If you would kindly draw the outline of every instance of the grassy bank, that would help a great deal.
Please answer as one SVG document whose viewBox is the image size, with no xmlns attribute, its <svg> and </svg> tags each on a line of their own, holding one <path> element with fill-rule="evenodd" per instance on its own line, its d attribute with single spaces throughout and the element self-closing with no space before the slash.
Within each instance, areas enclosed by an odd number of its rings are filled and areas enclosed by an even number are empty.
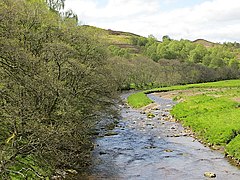
<svg viewBox="0 0 240 180">
<path fill-rule="evenodd" d="M 228 143 L 239 133 L 240 127 L 240 119 L 237 117 L 240 117 L 240 108 L 238 108 L 239 103 L 229 100 L 225 98 L 209 96 L 204 94 L 205 95 L 200 95 L 189 97 L 185 101 L 178 104 L 173 108 L 171 112 L 175 118 L 181 120 L 184 126 L 190 127 L 200 138 L 204 139 L 204 141 L 214 145 L 224 145 Z"/>
<path fill-rule="evenodd" d="M 240 80 L 225 80 L 227 81 L 222 81 L 206 83 L 194 84 L 183 85 L 166 87 L 156 88 L 140 92 L 133 94 L 128 97 L 128 104 L 135 108 L 138 108 L 143 107 L 153 102 L 145 95 L 147 94 L 155 92 L 164 92 L 176 90 L 183 90 L 195 88 L 237 88 L 239 87 L 240 89 Z"/>
<path fill-rule="evenodd" d="M 176 86 L 160 88 L 150 90 L 135 94 L 128 98 L 128 103 L 134 107 L 140 107 L 145 104 L 146 100 L 145 98 L 141 103 L 140 94 L 142 98 L 144 94 L 155 92 L 162 92 L 176 90 L 184 90 L 186 91 L 181 91 L 176 95 L 175 95 L 174 99 L 182 101 L 174 107 L 171 112 L 174 117 L 182 122 L 183 126 L 188 127 L 194 132 L 195 132 L 197 137 L 201 139 L 205 142 L 215 146 L 224 146 L 227 154 L 237 159 L 240 159 L 240 90 L 240 80 L 231 80 L 229 81 L 222 81 L 210 83 L 197 84 L 193 84 L 182 86 Z M 135 106 L 134 98 L 138 99 L 138 104 Z"/>
<path fill-rule="evenodd" d="M 200 95 L 189 96 L 183 93 L 181 95 L 184 100 L 183 102 L 179 103 L 173 108 L 171 112 L 174 117 L 182 122 L 184 126 L 192 129 L 200 139 L 209 144 L 215 146 L 221 146 L 225 147 L 226 154 L 240 160 L 240 118 L 239 120 L 240 114 L 240 88 L 236 87 L 236 88 L 226 86 L 225 88 L 221 89 L 214 89 L 214 91 L 205 92 Z"/>
</svg>

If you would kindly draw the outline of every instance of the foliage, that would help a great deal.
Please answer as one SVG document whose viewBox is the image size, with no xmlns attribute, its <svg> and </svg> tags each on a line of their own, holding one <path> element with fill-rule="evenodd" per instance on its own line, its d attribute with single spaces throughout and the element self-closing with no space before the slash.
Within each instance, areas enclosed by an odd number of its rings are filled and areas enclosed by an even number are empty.
<svg viewBox="0 0 240 180">
<path fill-rule="evenodd" d="M 144 46 L 148 43 L 148 39 L 144 37 L 138 36 L 140 37 L 135 36 L 131 36 L 130 40 L 133 45 L 142 46 Z"/>
<path fill-rule="evenodd" d="M 56 12 L 64 8 L 64 4 L 65 0 L 45 0 L 51 10 L 56 11 Z"/>
<path fill-rule="evenodd" d="M 112 55 L 126 58 L 130 58 L 130 53 L 129 49 L 125 49 L 112 45 L 107 48 L 110 50 L 110 51 Z"/>
<path fill-rule="evenodd" d="M 11 179 L 22 180 L 27 179 L 25 178 L 32 179 L 50 179 L 50 177 L 52 173 L 51 167 L 50 167 L 43 163 L 45 163 L 46 162 L 41 162 L 41 160 L 37 160 L 39 159 L 30 155 L 28 156 L 22 156 L 20 155 L 15 158 L 15 165 L 9 168 L 10 173 L 9 174 L 11 178 Z"/>
<path fill-rule="evenodd" d="M 21 170 L 31 168 L 28 163 L 19 163 L 20 159 L 25 159 L 29 157 L 37 163 L 44 162 L 44 167 L 50 167 L 53 172 L 57 168 L 69 168 L 80 169 L 90 163 L 89 155 L 92 148 L 92 139 L 89 132 L 96 122 L 103 114 L 109 112 L 116 87 L 107 68 L 108 63 L 107 52 L 104 46 L 93 37 L 86 31 L 77 26 L 75 18 L 70 16 L 60 16 L 60 14 L 50 9 L 44 1 L 40 0 L 21 0 L 17 1 L 11 0 L 0 0 L 0 44 L 0 102 L 1 106 L 0 111 L 0 174 L 3 179 L 9 179 L 9 175 L 24 173 L 25 178 L 29 178 L 33 175 Z M 33 174 L 40 174 L 41 168 L 33 169 Z"/>
<path fill-rule="evenodd" d="M 167 35 L 166 37 L 163 37 L 163 41 L 162 42 L 152 41 L 148 41 L 148 43 L 145 47 L 145 53 L 147 56 L 151 58 L 155 61 L 159 61 L 162 59 L 177 59 L 181 61 L 187 62 L 191 62 L 195 64 L 201 63 L 205 66 L 213 68 L 221 68 L 225 66 L 231 66 L 230 61 L 234 60 L 235 66 L 239 71 L 239 61 L 236 60 L 237 54 L 240 52 L 233 48 L 237 46 L 233 46 L 227 45 L 226 44 L 222 45 L 216 45 L 212 47 L 208 48 L 201 44 L 196 44 L 190 41 L 186 40 L 181 40 L 179 41 L 170 39 Z"/>
<path fill-rule="evenodd" d="M 155 37 L 151 35 L 147 38 L 142 37 L 134 34 L 117 31 L 107 30 L 89 26 L 82 26 L 82 28 L 91 30 L 96 37 L 104 39 L 111 56 L 111 63 L 108 65 L 115 82 L 118 84 L 118 89 L 147 89 L 155 87 L 170 86 L 180 84 L 199 83 L 203 82 L 216 81 L 228 79 L 235 79 L 240 77 L 239 62 L 236 56 L 237 52 L 235 49 L 215 44 L 212 46 L 206 47 L 201 44 L 187 40 L 179 40 L 181 41 L 174 40 L 167 36 L 163 36 L 163 41 L 159 42 Z"/>
</svg>

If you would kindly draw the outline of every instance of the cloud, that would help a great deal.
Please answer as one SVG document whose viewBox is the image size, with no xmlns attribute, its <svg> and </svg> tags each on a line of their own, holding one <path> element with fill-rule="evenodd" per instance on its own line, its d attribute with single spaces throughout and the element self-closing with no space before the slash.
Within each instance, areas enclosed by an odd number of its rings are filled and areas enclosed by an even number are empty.
<svg viewBox="0 0 240 180">
<path fill-rule="evenodd" d="M 148 14 L 158 10 L 157 6 L 159 4 L 157 0 L 147 0 L 149 1 L 141 0 L 108 0 L 104 7 L 98 6 L 99 2 L 96 0 L 69 0 L 67 1 L 66 2 L 66 7 L 72 9 L 76 12 L 83 15 L 88 18 L 98 18 L 96 19 L 104 18 L 109 19 L 117 18 L 115 19 L 123 18 L 127 18 L 130 16 L 137 15 L 141 13 Z"/>
<path fill-rule="evenodd" d="M 174 39 L 188 39 L 192 40 L 202 38 L 216 42 L 233 41 L 240 41 L 240 3 L 236 0 L 204 0 L 197 4 L 193 5 L 185 5 L 185 7 L 177 8 L 162 9 L 162 5 L 165 4 L 173 5 L 180 2 L 180 0 L 105 0 L 105 3 L 101 5 L 100 0 L 66 0 L 66 7 L 71 9 L 78 14 L 80 20 L 87 24 L 109 29 L 128 31 L 145 36 L 152 34 L 158 38 L 160 38 L 164 35 L 168 35 Z"/>
</svg>

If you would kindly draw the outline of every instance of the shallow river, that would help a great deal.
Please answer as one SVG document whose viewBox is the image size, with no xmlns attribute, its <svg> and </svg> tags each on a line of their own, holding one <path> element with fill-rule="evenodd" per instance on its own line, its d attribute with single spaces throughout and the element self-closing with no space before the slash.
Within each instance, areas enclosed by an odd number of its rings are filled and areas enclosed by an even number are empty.
<svg viewBox="0 0 240 180">
<path fill-rule="evenodd" d="M 121 115 L 122 117 L 118 125 L 113 131 L 119 134 L 116 135 L 103 137 L 96 140 L 97 145 L 93 153 L 94 160 L 91 174 L 87 179 L 125 179 L 129 180 L 133 179 L 146 180 L 165 180 L 203 179 L 207 179 L 204 175 L 205 172 L 213 172 L 217 175 L 215 179 L 232 180 L 236 180 L 240 179 L 240 170 L 236 167 L 231 165 L 221 152 L 214 151 L 203 145 L 193 138 L 186 135 L 181 125 L 178 123 L 163 120 L 167 117 L 169 117 L 169 111 L 174 104 L 172 100 L 160 98 L 152 94 L 147 95 L 158 104 L 158 107 L 151 111 L 156 116 L 152 118 L 149 118 L 139 110 L 128 108 L 130 107 L 121 106 Z"/>
</svg>

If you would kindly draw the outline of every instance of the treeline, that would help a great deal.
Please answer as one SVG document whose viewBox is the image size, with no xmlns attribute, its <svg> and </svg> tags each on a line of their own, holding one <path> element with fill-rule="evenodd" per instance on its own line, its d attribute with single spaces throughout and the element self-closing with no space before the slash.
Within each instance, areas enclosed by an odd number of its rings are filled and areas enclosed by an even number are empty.
<svg viewBox="0 0 240 180">
<path fill-rule="evenodd" d="M 209 68 L 203 65 L 186 62 L 175 61 L 167 60 L 162 60 L 157 63 L 146 57 L 140 56 L 139 57 L 128 59 L 117 57 L 112 58 L 110 65 L 113 72 L 112 72 L 114 79 L 118 86 L 119 90 L 138 89 L 147 89 L 157 87 L 162 87 L 180 84 L 184 84 L 205 82 L 221 80 L 226 79 L 233 79 L 237 76 L 233 76 L 233 72 L 231 68 L 227 67 L 219 68 L 217 69 Z"/>
<path fill-rule="evenodd" d="M 238 58 L 237 60 L 237 55 L 240 51 L 236 49 L 230 48 L 226 45 L 214 45 L 208 48 L 201 44 L 194 43 L 188 40 L 181 40 L 179 41 L 170 39 L 168 36 L 164 36 L 162 42 L 157 42 L 153 37 L 149 37 L 147 43 L 144 48 L 144 53 L 151 58 L 156 61 L 160 61 L 162 59 L 174 60 L 175 59 L 179 60 L 183 62 L 191 62 L 197 64 L 201 64 L 208 67 L 212 68 L 216 68 L 227 67 L 239 69 L 240 65 Z"/>
<path fill-rule="evenodd" d="M 90 160 L 89 153 L 93 146 L 90 131 L 103 113 L 109 111 L 112 104 L 112 99 L 117 88 L 112 80 L 108 65 L 107 50 L 89 33 L 80 29 L 76 21 L 76 17 L 72 12 L 59 15 L 58 11 L 64 1 L 52 1 L 34 0 L 0 0 L 0 118 L 0 179 L 14 178 L 19 179 L 41 179 L 51 175 L 58 168 L 68 168 L 79 169 L 88 164 Z"/>
<path fill-rule="evenodd" d="M 121 60 L 115 60 L 115 64 L 121 64 L 119 69 L 123 68 L 122 80 L 124 79 L 124 83 L 122 84 L 122 88 L 126 89 L 133 88 L 145 88 L 166 86 L 178 84 L 198 83 L 228 79 L 235 79 L 240 77 L 240 62 L 236 55 L 240 52 L 236 43 L 226 43 L 223 45 L 215 45 L 212 47 L 206 47 L 201 44 L 194 43 L 188 40 L 181 40 L 179 41 L 170 39 L 168 36 L 164 36 L 162 42 L 157 41 L 156 37 L 150 36 L 148 38 L 132 36 L 131 40 L 132 44 L 142 48 L 142 55 L 136 55 L 139 57 L 130 56 L 127 54 L 113 54 L 122 57 L 132 57 L 127 60 L 122 58 Z M 117 48 L 117 53 L 121 48 Z M 113 71 L 117 73 L 121 72 Z M 121 80 L 117 82 L 123 82 Z"/>
</svg>

